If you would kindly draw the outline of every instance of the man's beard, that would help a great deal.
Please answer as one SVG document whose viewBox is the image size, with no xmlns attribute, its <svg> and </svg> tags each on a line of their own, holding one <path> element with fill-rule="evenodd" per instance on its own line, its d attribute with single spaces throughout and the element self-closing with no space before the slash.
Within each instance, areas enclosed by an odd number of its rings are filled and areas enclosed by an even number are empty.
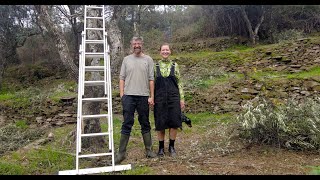
<svg viewBox="0 0 320 180">
<path fill-rule="evenodd" d="M 143 51 L 141 49 L 143 48 L 134 48 L 134 52 L 135 54 L 139 54 Z"/>
</svg>

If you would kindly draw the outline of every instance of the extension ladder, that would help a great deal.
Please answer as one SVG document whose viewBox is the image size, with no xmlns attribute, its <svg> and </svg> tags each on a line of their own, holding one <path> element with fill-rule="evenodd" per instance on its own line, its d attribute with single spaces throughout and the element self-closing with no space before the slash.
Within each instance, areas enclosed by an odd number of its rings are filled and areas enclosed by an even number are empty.
<svg viewBox="0 0 320 180">
<path fill-rule="evenodd" d="M 108 172 L 126 170 L 131 170 L 131 164 L 125 165 L 115 165 L 115 155 L 113 139 L 113 130 L 112 107 L 111 79 L 110 58 L 110 54 L 109 47 L 107 41 L 107 34 L 105 31 L 105 24 L 104 7 L 103 5 L 99 6 L 99 5 L 92 6 L 86 5 L 84 13 L 84 30 L 82 33 L 82 41 L 79 50 L 79 69 L 78 92 L 77 124 L 76 154 L 76 170 L 71 170 L 59 171 L 59 175 L 65 175 L 88 174 Z M 108 136 L 108 148 L 106 153 L 86 154 L 81 154 L 81 143 L 82 137 L 92 137 L 95 136 Z M 108 132 L 92 133 L 88 133 L 86 134 L 82 133 L 82 121 L 91 118 L 107 118 Z M 95 157 L 99 156 L 111 156 L 112 161 L 111 165 L 107 165 L 103 167 L 88 168 L 82 169 L 79 168 L 79 159 L 82 158 Z M 82 111 L 82 106 L 84 102 L 103 102 L 107 103 L 107 107 L 108 111 L 107 114 L 84 115 Z M 84 98 L 84 86 L 104 86 L 104 97 Z M 89 81 L 85 80 L 85 76 L 86 72 L 103 72 L 103 80 Z M 102 39 L 87 39 L 87 30 L 96 31 L 102 31 L 103 37 Z M 103 65 L 97 66 L 90 66 L 86 65 L 85 60 L 90 58 L 94 58 L 103 59 Z M 94 45 L 98 44 L 103 45 L 103 52 L 88 52 L 86 48 L 88 44 Z M 88 19 L 93 19 L 102 20 L 102 27 L 87 27 L 87 23 Z M 100 9 L 102 16 L 88 16 L 87 13 L 91 9 Z"/>
</svg>

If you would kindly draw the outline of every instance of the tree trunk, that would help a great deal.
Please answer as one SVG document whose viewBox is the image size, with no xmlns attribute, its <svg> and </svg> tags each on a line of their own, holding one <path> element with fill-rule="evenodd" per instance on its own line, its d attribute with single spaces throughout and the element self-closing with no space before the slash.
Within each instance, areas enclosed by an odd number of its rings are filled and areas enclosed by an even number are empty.
<svg viewBox="0 0 320 180">
<path fill-rule="evenodd" d="M 52 32 L 54 40 L 55 40 L 61 60 L 66 68 L 68 69 L 70 77 L 76 80 L 78 79 L 78 69 L 76 65 L 74 64 L 73 60 L 70 55 L 69 48 L 68 48 L 66 40 L 63 35 L 63 32 L 55 25 L 50 16 L 50 13 L 48 7 L 44 5 L 35 5 L 35 9 L 36 9 L 40 16 L 40 21 L 47 29 L 47 30 Z"/>
<path fill-rule="evenodd" d="M 0 50 L 0 91 L 2 87 L 2 81 L 4 73 L 4 57 L 3 59 L 2 54 Z M 0 47 L 1 49 L 1 45 Z"/>
<path fill-rule="evenodd" d="M 263 5 L 261 8 L 262 9 L 262 13 L 259 21 L 255 28 L 254 33 L 255 37 L 255 41 L 256 43 L 259 39 L 258 32 L 260 27 L 264 20 L 265 10 Z"/>
<path fill-rule="evenodd" d="M 254 29 L 254 30 L 245 10 L 245 6 L 241 5 L 243 6 L 240 6 L 241 13 L 245 21 L 249 34 L 251 40 L 253 45 L 255 45 L 259 38 L 258 36 L 258 32 L 260 27 L 264 20 L 264 16 L 265 12 L 263 5 L 261 8 L 262 8 L 262 13 L 258 22 L 255 28 Z"/>
<path fill-rule="evenodd" d="M 249 33 L 249 38 L 250 38 L 253 45 L 255 45 L 255 37 L 251 23 L 249 20 L 249 19 L 245 10 L 245 6 L 241 5 L 240 8 L 241 13 L 243 17 Z"/>
<path fill-rule="evenodd" d="M 82 144 L 84 148 L 89 148 L 94 151 L 99 152 L 95 150 L 103 147 L 105 143 L 105 137 L 101 136 L 96 136 L 98 137 L 93 137 L 83 138 L 83 142 Z M 100 118 L 94 119 L 88 119 L 83 121 L 84 127 L 84 133 L 97 133 L 101 132 L 101 127 Z M 83 104 L 83 114 L 101 114 L 101 108 L 102 102 L 88 102 Z M 104 97 L 104 90 L 103 86 L 89 86 L 85 88 L 85 97 Z M 102 31 L 90 30 L 86 32 L 87 39 L 91 39 L 95 40 L 99 39 L 102 40 L 103 36 Z M 96 44 L 88 44 L 85 48 L 87 52 L 103 52 L 103 46 L 100 44 L 94 45 Z M 87 27 L 93 27 L 91 28 L 99 27 L 103 27 L 102 23 L 103 22 L 95 19 L 87 20 Z M 89 80 L 93 81 L 102 80 L 103 78 L 99 72 L 90 72 L 91 76 L 90 75 Z M 91 66 L 100 66 L 100 58 L 93 58 L 85 60 L 90 62 Z M 99 10 L 89 9 L 88 12 L 88 16 L 96 17 L 101 15 L 102 12 L 97 11 Z"/>
<path fill-rule="evenodd" d="M 121 6 L 114 6 L 113 10 L 113 14 L 111 19 L 110 22 L 108 22 L 107 30 L 108 34 L 108 39 L 110 43 L 110 50 L 111 60 L 110 58 L 111 66 L 111 73 L 114 74 L 118 74 L 120 70 L 121 63 L 124 56 L 123 45 L 121 37 L 121 33 L 118 23 L 120 17 L 122 8 Z"/>
<path fill-rule="evenodd" d="M 54 39 L 55 37 L 56 43 L 58 48 L 59 54 L 64 65 L 69 69 L 70 73 L 74 79 L 78 79 L 78 69 L 74 63 L 72 59 L 65 39 L 61 30 L 58 29 L 53 22 L 50 17 L 47 6 L 40 5 L 36 5 L 36 9 L 40 15 L 41 21 L 48 30 L 48 31 L 52 31 Z M 88 137 L 82 139 L 82 144 L 83 148 L 89 148 L 96 151 L 96 147 L 102 147 L 104 143 L 104 138 L 100 136 L 96 137 Z M 84 127 L 84 133 L 92 133 L 101 132 L 100 122 L 99 119 L 88 119 L 83 121 Z M 101 102 L 89 102 L 83 104 L 82 114 L 100 114 Z M 85 87 L 85 91 L 84 93 L 85 97 L 103 97 L 103 87 L 94 87 L 88 86 L 90 87 Z M 90 80 L 96 80 L 101 79 L 99 72 L 92 72 L 91 75 Z M 98 36 L 101 38 L 103 34 L 95 33 L 88 33 L 88 38 L 94 39 Z M 97 47 L 91 45 L 87 47 L 87 51 L 95 52 L 99 50 Z M 97 27 L 97 20 L 87 22 L 89 27 Z M 90 65 L 98 65 L 100 59 L 96 58 L 91 60 Z M 98 13 L 94 11 L 90 13 Z"/>
<path fill-rule="evenodd" d="M 78 36 L 79 38 L 78 34 L 79 36 L 77 25 L 76 18 L 69 18 L 69 21 L 71 25 L 74 38 L 75 42 L 74 45 L 74 56 L 73 56 L 75 64 L 78 64 L 79 60 L 79 53 L 78 55 L 79 49 L 79 41 Z M 75 5 L 68 5 L 70 12 L 70 14 L 71 16 L 75 14 L 75 9 L 76 9 Z"/>
</svg>

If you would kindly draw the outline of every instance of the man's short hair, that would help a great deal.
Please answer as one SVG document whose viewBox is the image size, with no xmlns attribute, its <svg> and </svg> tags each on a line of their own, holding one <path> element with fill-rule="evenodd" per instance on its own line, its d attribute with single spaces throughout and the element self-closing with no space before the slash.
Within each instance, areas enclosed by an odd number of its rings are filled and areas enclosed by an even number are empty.
<svg viewBox="0 0 320 180">
<path fill-rule="evenodd" d="M 136 41 L 140 41 L 143 42 L 143 37 L 139 36 L 140 37 L 137 37 L 136 36 L 132 38 L 130 42 Z"/>
</svg>

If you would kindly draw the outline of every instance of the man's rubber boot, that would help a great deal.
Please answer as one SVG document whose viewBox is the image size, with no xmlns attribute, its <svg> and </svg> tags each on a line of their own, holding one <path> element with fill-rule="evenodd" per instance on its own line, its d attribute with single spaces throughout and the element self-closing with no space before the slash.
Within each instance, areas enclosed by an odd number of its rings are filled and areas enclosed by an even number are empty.
<svg viewBox="0 0 320 180">
<path fill-rule="evenodd" d="M 126 149 L 129 139 L 130 135 L 121 134 L 119 149 L 119 151 L 115 158 L 115 164 L 120 164 L 126 157 Z"/>
<path fill-rule="evenodd" d="M 152 141 L 151 134 L 149 131 L 148 133 L 142 134 L 145 147 L 146 151 L 146 157 L 149 158 L 153 158 L 157 157 L 157 154 L 152 151 Z"/>
</svg>

